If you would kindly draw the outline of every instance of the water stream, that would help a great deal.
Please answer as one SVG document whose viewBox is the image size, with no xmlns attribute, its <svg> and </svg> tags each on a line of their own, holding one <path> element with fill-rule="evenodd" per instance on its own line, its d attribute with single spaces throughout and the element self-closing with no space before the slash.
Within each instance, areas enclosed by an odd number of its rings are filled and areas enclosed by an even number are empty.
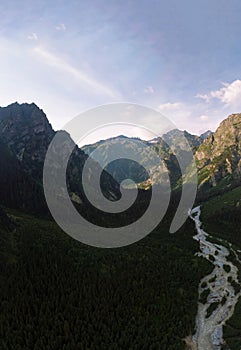
<svg viewBox="0 0 241 350">
<path fill-rule="evenodd" d="M 220 350 L 223 343 L 223 326 L 228 319 L 232 316 L 237 302 L 241 294 L 241 292 L 235 291 L 235 283 L 239 285 L 238 276 L 238 268 L 228 259 L 231 250 L 235 253 L 230 243 L 227 244 L 228 248 L 222 245 L 210 241 L 210 235 L 204 231 L 201 227 L 200 215 L 201 211 L 200 207 L 197 207 L 189 212 L 190 219 L 194 220 L 197 233 L 193 238 L 200 243 L 200 251 L 198 255 L 203 257 L 210 261 L 213 264 L 214 268 L 212 272 L 201 280 L 199 286 L 199 296 L 201 301 L 198 302 L 198 312 L 196 318 L 196 332 L 193 338 L 193 349 L 204 350 Z"/>
</svg>

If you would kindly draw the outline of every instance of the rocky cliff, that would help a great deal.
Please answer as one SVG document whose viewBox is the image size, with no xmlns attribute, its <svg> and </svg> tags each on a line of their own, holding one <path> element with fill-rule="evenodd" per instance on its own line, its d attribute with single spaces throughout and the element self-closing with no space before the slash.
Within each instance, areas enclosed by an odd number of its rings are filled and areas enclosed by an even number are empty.
<svg viewBox="0 0 241 350">
<path fill-rule="evenodd" d="M 227 119 L 223 120 L 217 129 L 214 134 L 208 136 L 208 138 L 200 145 L 195 154 L 198 169 L 199 179 L 199 186 L 208 185 L 214 187 L 221 183 L 224 185 L 229 185 L 233 180 L 237 182 L 241 180 L 241 114 L 232 114 Z"/>
<path fill-rule="evenodd" d="M 14 103 L 7 107 L 0 108 L 0 137 L 3 143 L 7 145 L 16 156 L 21 164 L 23 170 L 37 180 L 41 182 L 43 165 L 48 146 L 55 133 L 52 128 L 46 116 L 42 110 L 37 107 L 34 103 L 30 104 L 22 104 Z"/>
</svg>

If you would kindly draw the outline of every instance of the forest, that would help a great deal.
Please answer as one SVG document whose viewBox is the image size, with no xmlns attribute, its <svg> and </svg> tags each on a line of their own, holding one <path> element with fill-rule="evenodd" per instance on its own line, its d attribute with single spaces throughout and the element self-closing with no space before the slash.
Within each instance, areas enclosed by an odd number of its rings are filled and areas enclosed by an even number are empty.
<svg viewBox="0 0 241 350">
<path fill-rule="evenodd" d="M 64 233 L 49 219 L 37 218 L 8 208 L 7 212 L 13 225 L 7 227 L 2 224 L 0 238 L 0 264 L 1 268 L 0 289 L 1 310 L 0 321 L 0 348 L 4 350 L 12 349 L 16 350 L 103 349 L 145 349 L 180 350 L 185 348 L 183 339 L 194 332 L 198 295 L 198 283 L 202 277 L 211 271 L 208 262 L 194 255 L 199 246 L 193 239 L 193 223 L 189 221 L 174 236 L 168 233 L 170 223 L 168 217 L 148 236 L 134 245 L 116 249 L 100 249 L 86 246 L 72 239 Z"/>
</svg>

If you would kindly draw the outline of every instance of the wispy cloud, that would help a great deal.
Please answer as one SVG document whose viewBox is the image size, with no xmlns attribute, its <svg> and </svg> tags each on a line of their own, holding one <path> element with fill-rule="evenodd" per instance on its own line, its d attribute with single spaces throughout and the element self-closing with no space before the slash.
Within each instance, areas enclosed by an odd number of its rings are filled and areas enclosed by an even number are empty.
<svg viewBox="0 0 241 350">
<path fill-rule="evenodd" d="M 33 40 L 37 41 L 38 39 L 38 35 L 35 33 L 31 33 L 31 34 L 27 36 L 28 41 L 29 40 Z"/>
<path fill-rule="evenodd" d="M 209 116 L 207 115 L 202 115 L 198 118 L 200 118 L 200 120 L 205 121 L 209 120 Z"/>
<path fill-rule="evenodd" d="M 183 102 L 178 102 L 170 103 L 172 102 L 168 102 L 162 104 L 158 106 L 158 110 L 165 116 L 175 123 L 177 127 L 178 128 L 185 129 L 186 127 L 187 122 L 192 114 L 192 110 L 191 106 Z"/>
<path fill-rule="evenodd" d="M 144 90 L 145 93 L 149 94 L 153 94 L 154 92 L 154 88 L 151 86 L 147 86 Z"/>
<path fill-rule="evenodd" d="M 181 101 L 179 102 L 175 102 L 173 103 L 169 102 L 161 104 L 158 108 L 161 113 L 165 116 L 169 118 L 175 123 L 177 127 L 184 130 L 185 129 L 192 133 L 196 134 L 200 134 L 209 129 L 214 130 L 218 123 L 218 119 L 220 119 L 220 110 L 217 114 L 214 110 L 208 110 L 206 103 L 196 104 L 183 102 Z"/>
<path fill-rule="evenodd" d="M 44 63 L 57 69 L 65 72 L 80 82 L 82 86 L 91 88 L 93 93 L 100 95 L 105 95 L 113 99 L 120 97 L 118 93 L 108 87 L 104 84 L 96 80 L 81 70 L 73 66 L 61 58 L 41 47 L 35 47 L 33 52 L 44 61 Z"/>
<path fill-rule="evenodd" d="M 66 31 L 66 29 L 67 29 L 65 24 L 63 23 L 60 24 L 55 27 L 57 29 L 55 30 L 62 31 Z"/>
<path fill-rule="evenodd" d="M 165 112 L 171 112 L 175 111 L 175 112 L 181 109 L 183 109 L 184 105 L 183 103 L 179 102 L 172 103 L 168 102 L 166 103 L 162 103 L 164 104 L 159 105 L 159 107 L 158 107 L 160 111 Z"/>
<path fill-rule="evenodd" d="M 209 102 L 213 99 L 218 99 L 228 107 L 230 107 L 241 106 L 241 80 L 236 80 L 231 83 L 222 83 L 223 87 L 217 90 L 212 91 L 206 94 L 199 94 L 195 96 L 198 98 L 200 98 L 207 102 Z"/>
</svg>

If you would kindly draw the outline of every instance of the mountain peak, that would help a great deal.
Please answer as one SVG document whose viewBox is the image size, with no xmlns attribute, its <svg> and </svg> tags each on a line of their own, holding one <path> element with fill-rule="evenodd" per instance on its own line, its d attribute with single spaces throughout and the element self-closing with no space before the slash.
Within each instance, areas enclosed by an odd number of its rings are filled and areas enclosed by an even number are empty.
<svg viewBox="0 0 241 350">
<path fill-rule="evenodd" d="M 41 117 L 47 120 L 47 117 L 43 110 L 36 104 L 34 102 L 30 103 L 20 103 L 16 102 L 4 107 L 0 107 L 1 110 L 3 110 L 11 112 L 14 114 L 19 113 L 23 116 L 27 117 L 28 118 L 32 117 L 37 116 Z"/>
<path fill-rule="evenodd" d="M 220 123 L 219 127 L 223 126 L 221 125 L 227 125 L 225 124 L 230 123 L 234 125 L 239 124 L 241 123 L 241 113 L 235 113 L 230 115 Z"/>
<path fill-rule="evenodd" d="M 0 137 L 4 142 L 16 155 L 18 159 L 22 164 L 24 168 L 29 169 L 29 164 L 32 163 L 34 164 L 31 169 L 34 173 L 38 172 L 37 176 L 40 180 L 42 176 L 39 164 L 43 164 L 47 148 L 54 135 L 54 132 L 44 112 L 34 103 L 29 104 L 27 103 L 20 104 L 16 102 L 8 106 L 0 108 Z"/>
<path fill-rule="evenodd" d="M 203 141 L 204 140 L 208 138 L 209 136 L 213 135 L 213 132 L 211 130 L 207 130 L 207 131 L 201 134 L 200 137 Z"/>
</svg>

